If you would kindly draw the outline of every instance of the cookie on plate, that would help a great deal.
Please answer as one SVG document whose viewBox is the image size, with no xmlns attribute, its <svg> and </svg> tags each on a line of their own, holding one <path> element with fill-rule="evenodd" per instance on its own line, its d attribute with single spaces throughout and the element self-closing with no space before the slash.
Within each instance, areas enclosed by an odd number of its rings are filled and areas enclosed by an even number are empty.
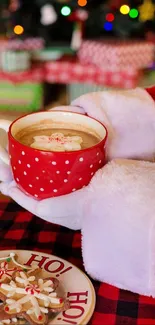
<svg viewBox="0 0 155 325">
<path fill-rule="evenodd" d="M 3 257 L 0 258 L 0 299 L 4 301 L 5 300 L 5 296 L 3 294 L 3 290 L 1 290 L 1 284 L 8 283 L 9 283 L 12 278 L 14 273 L 17 271 L 21 271 L 26 272 L 29 274 L 32 272 L 38 273 L 41 270 L 37 267 L 32 269 L 32 266 L 31 268 L 18 263 L 17 259 L 17 255 L 15 253 L 11 252 L 9 256 Z"/>
<path fill-rule="evenodd" d="M 37 325 L 47 324 L 49 314 L 51 311 L 56 313 L 65 310 L 69 308 L 69 302 L 62 298 L 59 298 L 55 290 L 59 282 L 52 278 L 40 278 L 36 277 L 35 271 L 30 273 L 21 271 L 22 270 L 13 272 L 11 281 L 8 283 L 1 283 L 0 289 L 5 299 L 2 316 L 0 312 L 0 319 L 4 318 L 4 311 L 5 313 L 5 318 L 22 317 L 27 320 L 31 324 Z"/>
</svg>

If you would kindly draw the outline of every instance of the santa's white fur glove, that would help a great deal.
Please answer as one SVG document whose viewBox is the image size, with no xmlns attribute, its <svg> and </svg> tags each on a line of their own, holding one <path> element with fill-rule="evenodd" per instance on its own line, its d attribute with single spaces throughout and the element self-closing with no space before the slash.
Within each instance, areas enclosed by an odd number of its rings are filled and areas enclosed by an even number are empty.
<svg viewBox="0 0 155 325">
<path fill-rule="evenodd" d="M 82 252 L 85 269 L 91 277 L 97 280 L 111 284 L 117 287 L 141 294 L 155 297 L 155 201 L 155 163 L 139 161 L 125 160 L 116 160 L 109 163 L 103 168 L 97 172 L 92 181 L 89 190 L 91 193 L 89 198 L 85 205 L 85 213 L 82 222 Z"/>
</svg>

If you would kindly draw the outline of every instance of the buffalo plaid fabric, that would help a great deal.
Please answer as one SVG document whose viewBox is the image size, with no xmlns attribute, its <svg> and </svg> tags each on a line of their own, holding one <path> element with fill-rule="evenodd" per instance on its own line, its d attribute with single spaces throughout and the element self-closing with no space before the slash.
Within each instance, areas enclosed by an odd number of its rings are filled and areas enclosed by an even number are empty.
<svg viewBox="0 0 155 325">
<path fill-rule="evenodd" d="M 56 255 L 69 261 L 83 270 L 83 265 L 81 251 L 81 235 L 79 231 L 75 232 L 66 228 L 55 225 L 44 221 L 31 214 L 12 201 L 0 198 L 0 250 L 8 249 L 12 250 L 15 249 L 34 250 Z M 155 324 L 155 299 L 137 295 L 126 291 L 120 290 L 115 287 L 102 283 L 96 281 L 92 281 L 95 288 L 97 300 L 94 314 L 88 325 L 151 325 Z"/>
</svg>

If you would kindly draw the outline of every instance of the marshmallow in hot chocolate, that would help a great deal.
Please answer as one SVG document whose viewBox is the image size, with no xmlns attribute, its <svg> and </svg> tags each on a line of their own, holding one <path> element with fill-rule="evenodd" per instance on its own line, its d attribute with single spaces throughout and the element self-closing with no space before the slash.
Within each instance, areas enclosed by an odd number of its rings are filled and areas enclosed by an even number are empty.
<svg viewBox="0 0 155 325">
<path fill-rule="evenodd" d="M 36 136 L 34 137 L 34 141 L 31 145 L 32 148 L 44 150 L 55 151 L 59 151 L 63 152 L 68 151 L 72 151 L 81 150 L 81 145 L 83 141 L 81 137 L 79 136 L 64 136 L 64 134 L 62 133 L 54 133 L 50 136 L 43 135 L 41 136 Z"/>
</svg>

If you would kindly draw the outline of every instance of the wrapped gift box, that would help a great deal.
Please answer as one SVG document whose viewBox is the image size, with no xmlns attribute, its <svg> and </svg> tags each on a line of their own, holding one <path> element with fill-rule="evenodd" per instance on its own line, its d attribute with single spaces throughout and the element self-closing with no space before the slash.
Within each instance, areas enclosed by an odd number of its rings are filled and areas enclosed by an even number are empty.
<svg viewBox="0 0 155 325">
<path fill-rule="evenodd" d="M 3 111 L 11 111 L 30 112 L 37 111 L 41 109 L 42 108 L 43 100 L 43 88 L 42 84 L 26 82 L 21 84 L 17 84 L 15 85 L 9 82 L 4 82 L 0 81 L 0 110 Z"/>
<path fill-rule="evenodd" d="M 155 45 L 151 42 L 145 41 L 135 41 L 130 42 L 124 41 L 125 42 L 103 41 L 97 41 L 87 40 L 83 42 L 78 54 L 79 60 L 83 63 L 90 63 L 95 64 L 100 67 L 107 67 L 109 66 L 114 68 L 117 67 L 126 67 L 128 66 L 140 69 L 147 67 L 149 67 L 153 64 L 154 58 Z"/>
<path fill-rule="evenodd" d="M 33 51 L 39 50 L 44 48 L 44 41 L 40 38 L 28 38 L 24 40 L 17 39 L 9 40 L 0 40 L 0 68 L 4 71 L 9 71 L 7 72 L 16 71 L 25 71 L 29 69 L 31 64 L 32 55 Z"/>
<path fill-rule="evenodd" d="M 86 84 L 97 85 L 109 87 L 122 88 L 132 88 L 136 87 L 139 81 L 141 74 L 141 72 L 135 68 L 129 67 L 125 69 L 116 68 L 114 69 L 110 67 L 102 68 L 95 65 L 90 64 L 86 64 L 75 60 L 66 60 L 62 60 L 53 62 L 49 62 L 45 63 L 45 81 L 51 83 L 75 84 L 76 83 Z"/>
<path fill-rule="evenodd" d="M 31 57 L 28 51 L 17 51 L 7 50 L 1 53 L 1 69 L 4 71 L 12 72 L 13 71 L 24 71 L 30 69 L 31 61 Z"/>
<path fill-rule="evenodd" d="M 37 67 L 28 71 L 22 72 L 11 73 L 5 72 L 0 71 L 0 110 L 3 111 L 9 111 L 7 110 L 13 111 L 30 112 L 37 111 L 42 109 L 43 101 L 43 86 L 42 82 L 44 73 L 43 68 Z"/>
<path fill-rule="evenodd" d="M 72 84 L 68 84 L 67 86 L 68 102 L 70 103 L 77 98 L 83 95 L 88 93 L 102 91 L 107 90 L 110 88 L 108 87 L 100 86 L 100 85 L 80 83 L 74 83 Z"/>
</svg>

